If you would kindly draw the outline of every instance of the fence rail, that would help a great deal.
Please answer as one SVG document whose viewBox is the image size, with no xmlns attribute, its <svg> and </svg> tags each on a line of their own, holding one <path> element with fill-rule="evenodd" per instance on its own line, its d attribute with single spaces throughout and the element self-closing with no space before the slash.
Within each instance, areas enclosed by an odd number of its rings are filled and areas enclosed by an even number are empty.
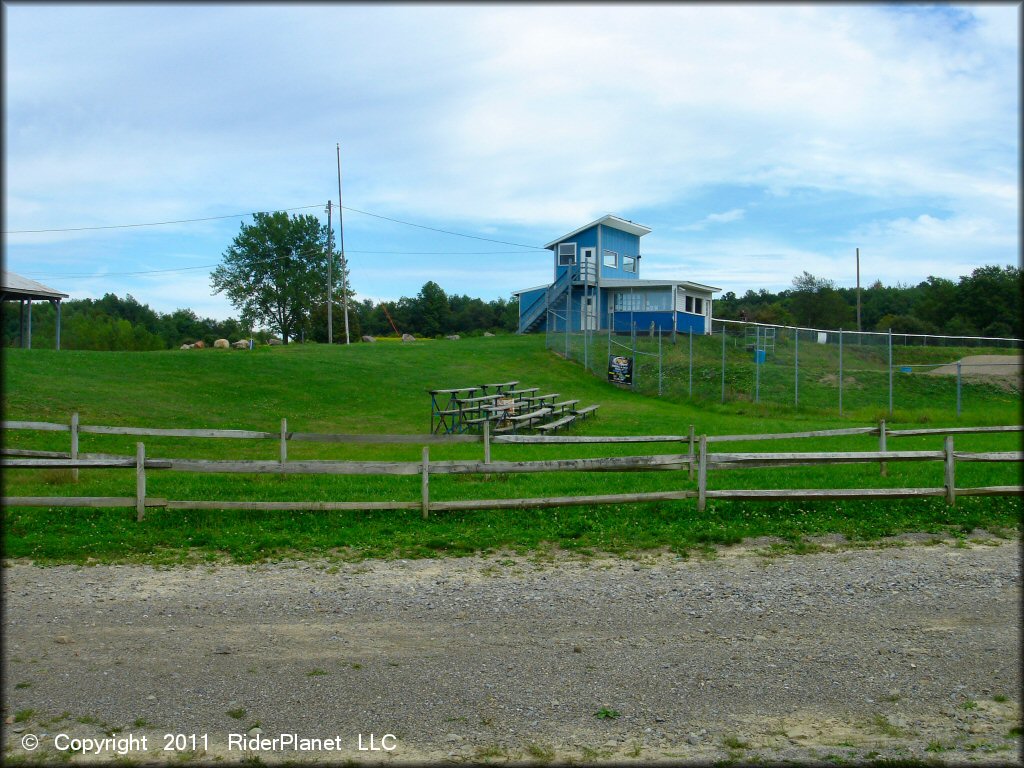
<svg viewBox="0 0 1024 768">
<path fill-rule="evenodd" d="M 4 430 L 72 431 L 70 453 L 4 449 L 0 465 L 7 469 L 136 469 L 136 494 L 131 497 L 71 497 L 7 496 L 1 501 L 8 506 L 93 507 L 135 507 L 140 522 L 148 508 L 189 509 L 308 510 L 317 511 L 421 509 L 424 519 L 432 511 L 516 509 L 697 499 L 697 511 L 704 511 L 708 499 L 759 500 L 906 498 L 944 496 L 948 504 L 954 504 L 956 496 L 1024 495 L 1024 485 L 956 488 L 955 462 L 1024 462 L 1024 451 L 955 452 L 952 433 L 1024 432 L 1023 426 L 933 428 L 887 431 L 884 420 L 878 426 L 772 434 L 700 436 L 698 441 L 691 425 L 688 435 L 609 436 L 549 436 L 431 435 L 344 435 L 288 432 L 284 418 L 280 434 L 248 430 L 176 430 L 123 427 L 79 426 L 77 413 L 68 425 L 29 421 L 3 421 Z M 150 470 L 205 473 L 421 476 L 420 501 L 293 501 L 283 502 L 171 500 L 146 496 L 146 472 Z M 697 469 L 696 489 L 562 497 L 444 501 L 430 500 L 430 475 L 541 473 L 546 472 L 611 472 L 688 471 L 691 481 Z M 709 489 L 709 470 L 865 463 L 877 463 L 885 477 L 889 461 L 942 461 L 944 466 L 943 486 L 920 488 L 787 489 Z M 77 434 L 142 435 L 205 438 L 280 439 L 280 460 L 216 460 L 146 457 L 144 443 L 137 443 L 135 457 L 106 454 L 78 454 Z M 491 461 L 490 442 L 514 444 L 687 442 L 688 453 L 531 461 Z M 284 443 L 294 439 L 358 444 L 379 443 L 417 443 L 423 445 L 422 460 L 417 462 L 312 460 L 288 461 Z M 780 452 L 709 452 L 709 443 L 876 434 L 880 441 L 878 451 Z M 429 445 L 440 443 L 469 443 L 484 442 L 484 460 L 429 461 Z M 889 451 L 886 447 L 886 437 L 932 435 L 945 435 L 944 450 Z"/>
</svg>

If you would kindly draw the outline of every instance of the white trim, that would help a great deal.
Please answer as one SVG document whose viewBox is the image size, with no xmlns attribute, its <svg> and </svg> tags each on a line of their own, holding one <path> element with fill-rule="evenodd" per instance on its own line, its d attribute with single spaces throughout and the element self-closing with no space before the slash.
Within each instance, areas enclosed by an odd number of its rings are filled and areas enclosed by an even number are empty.
<svg viewBox="0 0 1024 768">
<path fill-rule="evenodd" d="M 563 267 L 575 265 L 577 262 L 578 251 L 576 242 L 571 242 L 569 243 L 559 243 L 556 255 L 557 259 L 556 264 L 559 267 Z M 563 249 L 567 246 L 572 246 L 572 256 L 571 261 L 563 261 L 563 257 L 567 257 L 569 253 L 563 253 Z"/>
<path fill-rule="evenodd" d="M 617 252 L 606 249 L 602 253 L 602 266 L 614 269 L 618 269 L 619 260 L 619 256 Z M 611 257 L 611 263 L 609 263 L 608 258 L 609 254 Z"/>
<path fill-rule="evenodd" d="M 575 236 L 585 230 L 602 224 L 633 235 L 642 236 L 653 231 L 647 227 L 611 214 L 608 214 L 590 223 L 576 229 L 552 241 L 544 246 L 545 249 L 549 249 L 566 240 Z"/>
</svg>

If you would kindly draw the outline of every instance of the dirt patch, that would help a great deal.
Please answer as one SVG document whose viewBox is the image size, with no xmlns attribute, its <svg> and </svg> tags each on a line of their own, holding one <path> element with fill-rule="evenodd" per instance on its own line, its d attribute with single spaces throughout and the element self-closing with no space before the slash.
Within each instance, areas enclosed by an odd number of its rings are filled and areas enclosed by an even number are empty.
<svg viewBox="0 0 1024 768">
<path fill-rule="evenodd" d="M 1021 391 L 1024 386 L 1024 355 L 977 355 L 964 357 L 960 361 L 960 373 L 963 380 L 990 383 L 1007 391 Z M 925 372 L 929 375 L 958 375 L 957 363 L 949 363 Z"/>
<path fill-rule="evenodd" d="M 844 541 L 817 540 L 818 554 L 795 555 L 767 537 L 696 559 L 649 552 L 630 559 L 515 556 L 339 563 L 295 562 L 253 565 L 39 567 L 19 561 L 4 568 L 3 756 L 23 760 L 90 762 L 88 755 L 67 755 L 67 738 L 148 737 L 148 748 L 124 755 L 136 762 L 199 760 L 332 763 L 512 762 L 793 761 L 908 759 L 1004 764 L 1020 752 L 1020 543 L 978 535 L 965 541 L 889 542 L 887 547 L 849 548 Z M 260 745 L 289 734 L 309 740 L 309 750 Z M 39 738 L 39 747 L 28 755 L 25 737 Z M 167 733 L 185 737 L 165 751 Z"/>
</svg>

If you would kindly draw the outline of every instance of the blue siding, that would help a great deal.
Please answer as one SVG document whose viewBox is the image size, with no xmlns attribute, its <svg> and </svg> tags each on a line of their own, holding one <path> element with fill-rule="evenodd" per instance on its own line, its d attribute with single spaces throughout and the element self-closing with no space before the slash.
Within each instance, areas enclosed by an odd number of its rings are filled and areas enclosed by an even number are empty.
<svg viewBox="0 0 1024 768">
<path fill-rule="evenodd" d="M 672 331 L 672 311 L 638 311 L 636 312 L 618 312 L 613 315 L 614 332 L 630 333 L 632 329 L 632 324 L 635 323 L 638 335 L 648 332 L 653 321 L 656 329 L 667 332 Z"/>
<path fill-rule="evenodd" d="M 705 316 L 682 312 L 676 312 L 677 318 L 677 330 L 683 333 L 687 333 L 692 329 L 695 334 L 703 334 L 705 331 Z"/>
<path fill-rule="evenodd" d="M 637 256 L 640 252 L 640 237 L 605 225 L 601 225 L 602 253 L 598 254 L 601 265 L 601 278 L 626 279 L 639 279 L 639 262 L 636 272 L 626 272 L 622 267 L 624 255 Z M 604 250 L 610 250 L 618 253 L 618 267 L 614 269 L 604 266 Z"/>
<path fill-rule="evenodd" d="M 592 247 L 596 249 L 597 245 L 597 227 L 594 226 L 561 241 L 552 246 L 554 267 L 555 267 L 554 280 L 557 281 L 566 270 L 568 268 L 558 266 L 558 248 L 561 243 L 576 243 L 576 253 L 577 265 L 582 261 L 582 249 L 586 247 Z"/>
</svg>

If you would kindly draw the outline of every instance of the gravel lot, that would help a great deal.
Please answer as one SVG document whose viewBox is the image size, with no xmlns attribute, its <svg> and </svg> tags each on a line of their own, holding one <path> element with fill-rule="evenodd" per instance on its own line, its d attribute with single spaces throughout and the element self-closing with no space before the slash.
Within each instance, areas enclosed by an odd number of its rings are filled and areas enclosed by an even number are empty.
<svg viewBox="0 0 1024 768">
<path fill-rule="evenodd" d="M 13 561 L 4 569 L 5 627 L 3 707 L 6 760 L 54 760 L 61 745 L 96 750 L 107 733 L 135 737 L 135 744 L 107 742 L 139 761 L 198 759 L 341 762 L 684 761 L 915 758 L 1006 764 L 1020 760 L 1020 544 L 977 535 L 965 543 L 897 540 L 884 547 L 769 556 L 763 542 L 721 549 L 714 558 L 643 555 L 635 559 L 493 556 L 477 558 L 159 568 L 143 566 L 48 567 Z M 322 740 L 319 751 L 245 749 L 283 734 Z M 180 753 L 165 749 L 166 734 L 179 734 Z M 22 742 L 35 736 L 40 747 L 28 753 Z"/>
</svg>

